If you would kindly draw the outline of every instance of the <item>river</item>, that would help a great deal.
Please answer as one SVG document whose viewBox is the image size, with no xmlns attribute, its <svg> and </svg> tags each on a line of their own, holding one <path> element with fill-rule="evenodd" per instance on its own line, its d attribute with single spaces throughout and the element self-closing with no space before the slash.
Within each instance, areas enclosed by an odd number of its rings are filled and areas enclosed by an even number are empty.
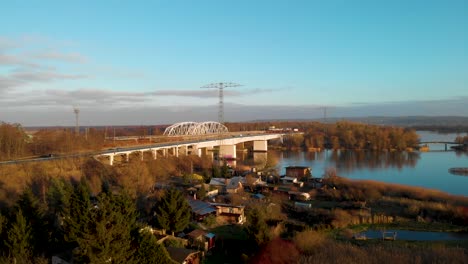
<svg viewBox="0 0 468 264">
<path fill-rule="evenodd" d="M 385 230 L 385 236 L 391 236 L 394 232 L 396 235 L 396 239 L 399 240 L 427 241 L 439 241 L 460 240 L 468 240 L 468 234 L 464 233 L 448 232 L 435 232 L 421 231 L 399 230 Z M 368 230 L 362 233 L 365 234 L 367 238 L 374 239 L 382 239 L 382 230 Z"/>
<path fill-rule="evenodd" d="M 354 179 L 367 179 L 434 189 L 453 194 L 468 196 L 468 176 L 452 175 L 448 170 L 453 167 L 468 167 L 468 152 L 444 151 L 445 145 L 429 145 L 431 152 L 384 152 L 362 151 L 337 151 L 327 150 L 320 152 L 286 151 L 268 151 L 269 160 L 274 160 L 281 174 L 285 174 L 285 166 L 307 166 L 312 168 L 312 176 L 321 177 L 328 168 L 335 168 L 338 175 Z M 422 141 L 431 141 L 438 140 L 453 141 L 458 134 L 441 134 L 423 131 L 418 131 Z"/>
</svg>

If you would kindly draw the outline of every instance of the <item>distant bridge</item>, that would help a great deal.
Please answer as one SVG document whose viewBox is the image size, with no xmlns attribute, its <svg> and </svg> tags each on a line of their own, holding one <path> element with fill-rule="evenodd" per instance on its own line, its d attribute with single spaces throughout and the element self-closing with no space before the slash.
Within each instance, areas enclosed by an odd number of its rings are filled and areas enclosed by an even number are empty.
<svg viewBox="0 0 468 264">
<path fill-rule="evenodd" d="M 448 141 L 422 141 L 418 143 L 420 144 L 419 145 L 436 144 L 444 144 L 445 146 L 445 151 L 448 151 L 448 145 L 457 145 L 462 146 L 465 144 L 461 143 L 454 142 Z"/>
<path fill-rule="evenodd" d="M 440 144 L 457 145 L 462 145 L 461 143 L 446 141 L 423 141 L 419 142 L 420 146 L 422 144 Z"/>
<path fill-rule="evenodd" d="M 246 142 L 253 142 L 253 151 L 262 152 L 266 152 L 268 148 L 267 140 L 282 138 L 286 134 L 282 133 L 269 134 L 252 134 L 224 135 L 220 134 L 217 138 L 199 139 L 177 142 L 162 143 L 148 146 L 140 146 L 125 148 L 113 148 L 95 155 L 96 158 L 105 157 L 109 158 L 109 164 L 113 165 L 115 156 L 124 157 L 127 162 L 131 154 L 136 153 L 140 155 L 141 160 L 143 160 L 146 152 L 151 153 L 152 158 L 155 159 L 160 155 L 165 157 L 169 155 L 177 157 L 180 155 L 195 155 L 202 156 L 203 154 L 208 155 L 213 155 L 214 146 L 218 148 L 220 158 L 236 159 L 236 145 L 245 143 Z"/>
</svg>

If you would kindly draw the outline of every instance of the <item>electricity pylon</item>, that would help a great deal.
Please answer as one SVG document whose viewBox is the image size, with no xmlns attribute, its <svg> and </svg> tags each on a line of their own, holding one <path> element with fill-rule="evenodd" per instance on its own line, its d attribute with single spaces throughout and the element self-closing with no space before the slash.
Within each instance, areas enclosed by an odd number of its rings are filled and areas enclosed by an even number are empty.
<svg viewBox="0 0 468 264">
<path fill-rule="evenodd" d="M 79 133 L 79 113 L 80 111 L 78 107 L 74 106 L 74 109 L 73 109 L 75 116 L 75 134 L 78 135 Z"/>
<path fill-rule="evenodd" d="M 242 85 L 230 82 L 220 82 L 218 83 L 213 83 L 200 87 L 203 88 L 217 88 L 219 91 L 219 103 L 218 118 L 218 122 L 222 124 L 224 123 L 224 103 L 223 99 L 224 95 L 224 88 L 233 87 L 237 87 Z"/>
</svg>

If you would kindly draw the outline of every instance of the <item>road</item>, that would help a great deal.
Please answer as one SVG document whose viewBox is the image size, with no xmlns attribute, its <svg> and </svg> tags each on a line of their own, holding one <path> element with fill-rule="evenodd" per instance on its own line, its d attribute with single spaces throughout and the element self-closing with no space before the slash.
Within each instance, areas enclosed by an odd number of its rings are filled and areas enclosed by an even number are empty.
<svg viewBox="0 0 468 264">
<path fill-rule="evenodd" d="M 80 153 L 63 154 L 59 155 L 54 155 L 50 157 L 37 157 L 26 159 L 21 159 L 5 161 L 0 161 L 0 165 L 5 165 L 18 164 L 32 162 L 41 162 L 55 160 L 70 158 L 85 157 L 89 157 L 102 154 L 108 154 L 113 153 L 117 151 L 133 151 L 138 150 L 142 148 L 163 147 L 168 147 L 180 144 L 187 144 L 204 142 L 209 141 L 213 141 L 213 139 L 216 139 L 216 136 L 211 136 L 203 139 L 197 138 L 198 139 L 180 141 L 176 141 L 161 143 L 151 144 L 142 146 L 142 145 L 131 147 L 123 147 L 113 148 L 101 151 L 96 151 Z M 247 136 L 257 135 L 260 133 L 250 132 L 245 133 L 239 132 L 237 133 L 231 133 L 228 135 L 224 135 L 217 139 L 221 140 L 233 138 L 239 138 Z"/>
<path fill-rule="evenodd" d="M 160 143 L 146 145 L 142 145 L 131 147 L 120 147 L 99 151 L 94 151 L 78 153 L 64 154 L 55 154 L 49 157 L 42 156 L 24 159 L 25 158 L 13 160 L 0 161 L 0 165 L 5 165 L 18 164 L 32 162 L 39 162 L 55 160 L 71 158 L 84 157 L 91 157 L 96 155 L 113 153 L 116 151 L 132 151 L 140 149 L 143 147 L 147 148 L 156 147 L 168 147 L 173 146 L 179 144 L 188 144 L 200 142 L 211 141 L 215 135 L 210 137 L 206 137 L 202 139 L 199 137 L 196 139 L 180 141 L 175 141 Z M 237 138 L 241 137 L 252 134 L 251 133 L 245 134 L 236 133 L 238 134 L 233 134 L 225 135 L 219 140 L 230 138 Z"/>
</svg>

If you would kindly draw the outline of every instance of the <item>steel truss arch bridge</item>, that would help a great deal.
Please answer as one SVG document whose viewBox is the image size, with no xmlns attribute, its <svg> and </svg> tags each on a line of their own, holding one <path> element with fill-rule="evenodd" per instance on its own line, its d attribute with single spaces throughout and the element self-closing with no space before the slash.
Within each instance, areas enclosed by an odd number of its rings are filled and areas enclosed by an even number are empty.
<svg viewBox="0 0 468 264">
<path fill-rule="evenodd" d="M 163 135 L 170 136 L 198 135 L 217 134 L 225 133 L 229 132 L 226 126 L 218 122 L 210 121 L 205 122 L 182 122 L 174 124 L 166 128 Z"/>
</svg>

